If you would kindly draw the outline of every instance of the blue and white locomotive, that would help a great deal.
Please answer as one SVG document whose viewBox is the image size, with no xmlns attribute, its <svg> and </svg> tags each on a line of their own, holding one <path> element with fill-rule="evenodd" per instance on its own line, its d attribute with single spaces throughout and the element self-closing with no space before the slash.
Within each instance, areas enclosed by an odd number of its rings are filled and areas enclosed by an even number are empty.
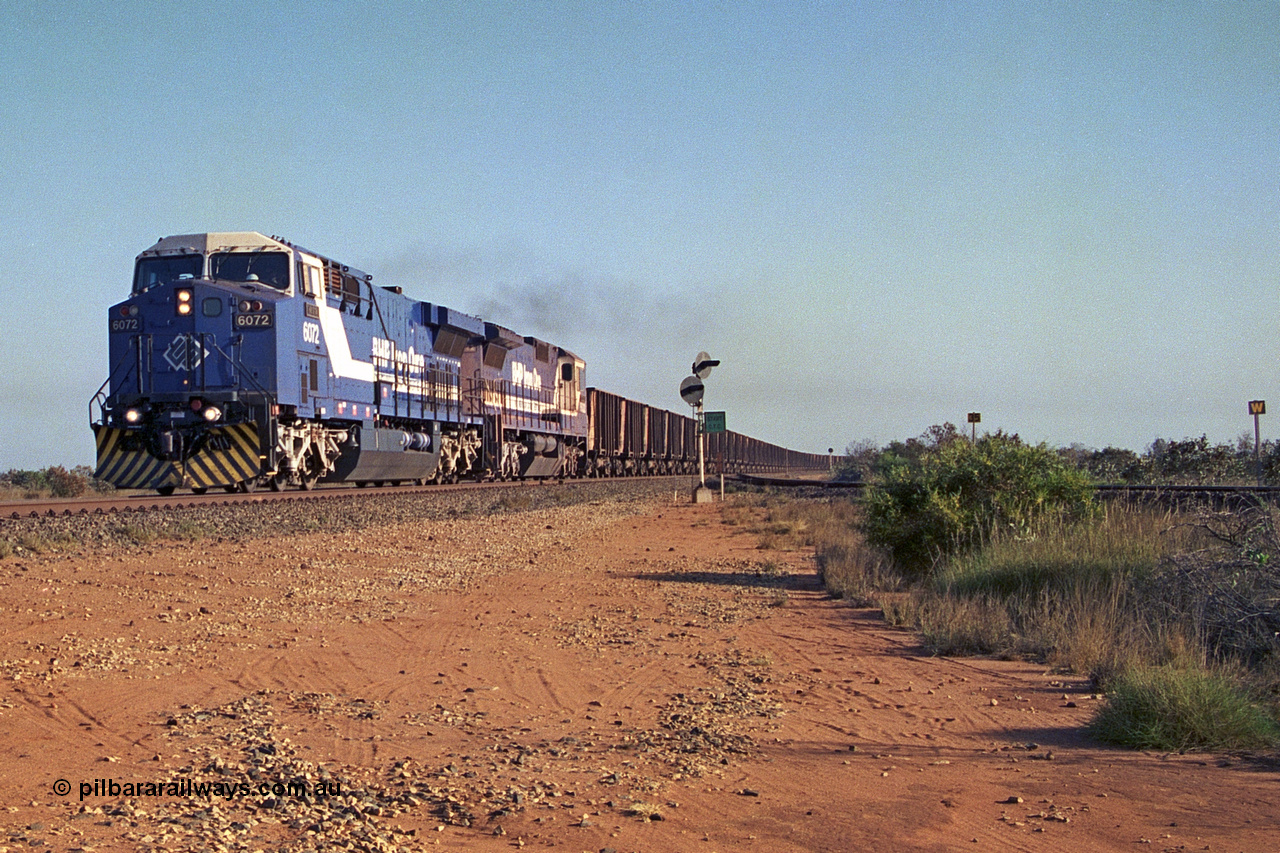
<svg viewBox="0 0 1280 853">
<path fill-rule="evenodd" d="M 576 476 L 586 469 L 587 402 L 583 361 L 564 349 L 440 305 L 413 300 L 396 288 L 375 288 L 371 276 L 283 240 L 251 231 L 171 236 L 138 255 L 130 298 L 109 309 L 110 375 L 90 405 L 97 446 L 97 477 L 122 488 L 158 491 L 311 487 L 318 481 L 368 483 L 450 481 L 461 476 L 506 478 Z"/>
</svg>

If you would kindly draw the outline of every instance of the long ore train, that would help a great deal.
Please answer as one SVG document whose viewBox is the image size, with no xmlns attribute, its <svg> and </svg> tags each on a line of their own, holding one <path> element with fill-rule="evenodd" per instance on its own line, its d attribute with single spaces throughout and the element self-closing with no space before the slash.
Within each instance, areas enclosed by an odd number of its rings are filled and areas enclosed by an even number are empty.
<svg viewBox="0 0 1280 853">
<path fill-rule="evenodd" d="M 164 238 L 138 256 L 130 297 L 109 309 L 109 376 L 90 404 L 99 478 L 124 489 L 250 491 L 260 486 L 310 488 L 320 481 L 371 484 L 453 481 L 461 477 L 509 479 L 693 473 L 698 467 L 696 420 L 586 386 L 584 360 L 561 347 L 441 305 L 411 299 L 398 288 L 375 288 L 371 276 L 281 239 L 254 232 L 186 234 Z M 827 467 L 827 457 L 796 452 L 728 431 L 707 436 L 709 459 L 722 459 L 730 472 Z"/>
</svg>

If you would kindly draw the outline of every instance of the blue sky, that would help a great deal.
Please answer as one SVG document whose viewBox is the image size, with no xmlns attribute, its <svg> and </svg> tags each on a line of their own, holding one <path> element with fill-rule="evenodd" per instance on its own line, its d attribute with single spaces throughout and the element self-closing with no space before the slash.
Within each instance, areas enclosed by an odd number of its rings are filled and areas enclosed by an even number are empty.
<svg viewBox="0 0 1280 853">
<path fill-rule="evenodd" d="M 1280 4 L 1171 2 L 549 3 L 0 3 L 0 305 L 0 469 L 93 462 L 87 402 L 106 376 L 106 308 L 127 294 L 133 257 L 164 234 L 251 229 L 281 236 L 374 274 L 375 281 L 560 343 L 586 358 L 591 384 L 683 411 L 676 388 L 701 348 L 724 361 L 708 380 L 707 408 L 726 410 L 730 428 L 806 451 L 906 437 L 978 409 L 986 426 L 1048 443 L 1143 448 L 1157 437 L 1230 441 L 1252 428 L 1245 402 L 1268 398 L 1279 415 L 1277 253 L 1280 240 Z"/>
</svg>

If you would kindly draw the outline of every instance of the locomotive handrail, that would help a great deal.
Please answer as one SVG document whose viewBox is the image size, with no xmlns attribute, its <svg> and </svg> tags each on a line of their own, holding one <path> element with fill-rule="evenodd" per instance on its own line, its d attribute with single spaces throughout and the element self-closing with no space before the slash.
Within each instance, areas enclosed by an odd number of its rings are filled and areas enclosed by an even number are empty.
<svg viewBox="0 0 1280 853">
<path fill-rule="evenodd" d="M 127 351 L 110 370 L 107 378 L 91 398 L 88 405 L 88 412 L 91 427 L 95 422 L 93 412 L 94 403 L 98 403 L 99 413 L 99 422 L 105 423 L 105 406 L 109 396 L 105 392 L 121 365 L 125 363 L 131 353 Z M 131 347 L 137 344 L 140 335 L 130 338 Z M 126 379 L 130 371 L 127 370 L 121 379 Z"/>
</svg>

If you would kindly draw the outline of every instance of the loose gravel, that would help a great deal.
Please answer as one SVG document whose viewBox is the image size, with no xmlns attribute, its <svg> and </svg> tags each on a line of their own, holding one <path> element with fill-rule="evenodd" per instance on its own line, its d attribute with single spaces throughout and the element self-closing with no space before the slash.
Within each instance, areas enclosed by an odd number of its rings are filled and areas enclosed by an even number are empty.
<svg viewBox="0 0 1280 853">
<path fill-rule="evenodd" d="M 585 505 L 622 501 L 646 501 L 673 495 L 671 480 L 622 479 L 541 484 L 509 489 L 452 490 L 439 493 L 353 493 L 337 497 L 327 495 L 308 500 L 166 508 L 140 513 L 46 517 L 34 519 L 0 519 L 0 557 L 68 551 L 80 556 L 104 550 L 144 548 L 157 540 L 197 540 L 240 541 L 315 532 L 341 533 L 414 522 L 472 518 L 521 512 L 533 509 Z"/>
</svg>

